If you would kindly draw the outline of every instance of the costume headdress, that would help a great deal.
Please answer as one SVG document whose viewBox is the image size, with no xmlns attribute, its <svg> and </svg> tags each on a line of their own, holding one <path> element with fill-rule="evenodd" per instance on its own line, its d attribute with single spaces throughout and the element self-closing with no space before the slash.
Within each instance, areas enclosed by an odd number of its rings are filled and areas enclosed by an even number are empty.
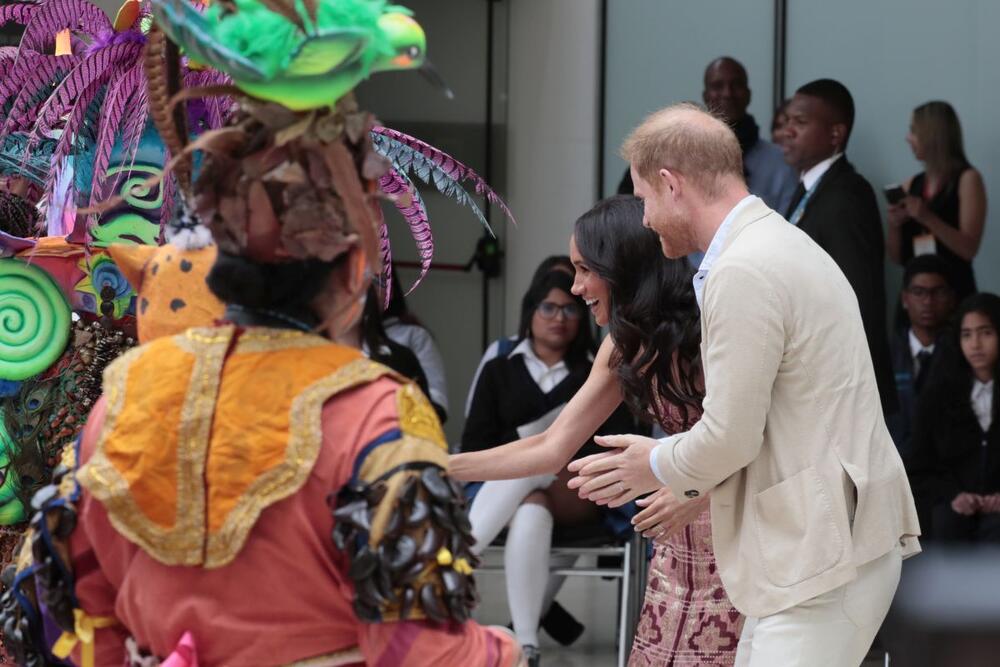
<svg viewBox="0 0 1000 667">
<path fill-rule="evenodd" d="M 396 69 L 417 69 L 425 63 L 426 43 L 424 32 L 406 9 L 378 0 L 228 0 L 212 5 L 203 15 L 186 0 L 153 0 L 155 23 L 189 58 L 227 73 L 240 93 L 240 108 L 229 127 L 206 133 L 188 146 L 171 145 L 169 138 L 186 136 L 178 124 L 185 116 L 176 112 L 181 94 L 153 113 L 182 173 L 186 173 L 186 155 L 204 150 L 203 167 L 190 192 L 192 207 L 211 229 L 222 250 L 263 262 L 313 258 L 328 261 L 354 244 L 363 247 L 372 268 L 380 267 L 386 287 L 392 266 L 388 231 L 376 205 L 379 197 L 391 199 L 407 221 L 421 256 L 421 280 L 430 266 L 434 245 L 426 210 L 411 174 L 471 208 L 485 226 L 486 218 L 461 183 L 466 182 L 509 215 L 505 205 L 476 173 L 447 154 L 415 138 L 379 125 L 371 115 L 358 109 L 349 91 L 371 73 Z M 154 90 L 177 89 L 163 70 L 152 75 L 150 87 Z"/>
</svg>

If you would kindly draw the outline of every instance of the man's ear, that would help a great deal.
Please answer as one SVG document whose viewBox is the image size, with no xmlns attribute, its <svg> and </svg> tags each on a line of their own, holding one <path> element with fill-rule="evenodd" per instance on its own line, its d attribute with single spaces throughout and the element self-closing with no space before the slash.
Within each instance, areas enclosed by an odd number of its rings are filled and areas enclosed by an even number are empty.
<svg viewBox="0 0 1000 667">
<path fill-rule="evenodd" d="M 675 198 L 680 195 L 682 187 L 682 180 L 678 172 L 670 170 L 662 167 L 657 174 L 659 181 L 660 190 L 668 192 Z"/>
<path fill-rule="evenodd" d="M 831 138 L 835 146 L 835 153 L 843 152 L 846 141 L 847 133 L 847 126 L 843 123 L 837 123 L 832 126 L 831 131 Z"/>
</svg>

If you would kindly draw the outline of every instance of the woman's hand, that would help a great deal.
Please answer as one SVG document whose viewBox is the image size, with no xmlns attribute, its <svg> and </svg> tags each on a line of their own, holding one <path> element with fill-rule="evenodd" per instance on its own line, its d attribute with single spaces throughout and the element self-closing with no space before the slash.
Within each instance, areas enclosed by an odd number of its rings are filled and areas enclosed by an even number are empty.
<svg viewBox="0 0 1000 667">
<path fill-rule="evenodd" d="M 929 209 L 925 201 L 921 198 L 912 195 L 908 195 L 903 199 L 901 203 L 908 217 L 913 219 L 922 225 L 926 226 L 925 223 Z"/>
<path fill-rule="evenodd" d="M 905 204 L 901 202 L 887 206 L 887 219 L 888 223 L 891 227 L 898 228 L 902 226 L 909 218 Z"/>
<path fill-rule="evenodd" d="M 1000 493 L 994 493 L 994 494 L 978 496 L 980 511 L 984 513 L 1000 513 Z"/>
<path fill-rule="evenodd" d="M 951 508 L 958 514 L 966 516 L 971 516 L 977 513 L 980 509 L 981 501 L 979 496 L 970 493 L 962 492 L 957 495 L 951 503 Z"/>
<path fill-rule="evenodd" d="M 708 507 L 709 499 L 707 495 L 699 499 L 683 503 L 678 501 L 668 487 L 663 487 L 649 495 L 636 500 L 636 505 L 644 509 L 635 515 L 632 520 L 634 530 L 655 541 L 661 543 L 693 521 Z"/>
</svg>

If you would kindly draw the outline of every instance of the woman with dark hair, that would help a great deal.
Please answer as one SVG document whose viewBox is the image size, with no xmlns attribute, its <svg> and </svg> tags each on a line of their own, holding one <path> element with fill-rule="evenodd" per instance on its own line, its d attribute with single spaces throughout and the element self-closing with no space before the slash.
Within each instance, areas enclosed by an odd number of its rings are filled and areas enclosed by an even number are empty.
<svg viewBox="0 0 1000 667">
<path fill-rule="evenodd" d="M 458 479 L 503 479 L 561 471 L 602 420 L 624 401 L 637 416 L 658 421 L 668 433 L 684 432 L 701 414 L 700 323 L 688 262 L 663 258 L 656 234 L 643 226 L 642 202 L 630 196 L 616 196 L 599 203 L 577 221 L 569 247 L 576 271 L 573 293 L 583 297 L 598 325 L 610 327 L 610 334 L 600 347 L 587 381 L 546 431 L 486 452 L 452 455 L 450 469 Z M 630 661 L 631 665 L 700 664 L 733 664 L 743 619 L 728 601 L 715 567 L 707 498 L 679 505 L 666 487 L 638 502 L 644 509 L 632 519 L 635 529 L 656 540 L 657 547 L 648 582 L 646 598 Z"/>
<path fill-rule="evenodd" d="M 485 364 L 499 356 L 507 356 L 519 340 L 519 335 L 502 337 L 490 343 L 483 354 L 471 382 L 465 405 L 465 416 L 467 417 L 470 410 L 474 392 Z M 567 255 L 552 255 L 545 258 L 537 267 L 531 281 L 532 285 L 543 276 L 550 271 L 563 271 L 568 275 L 572 276 L 574 271 L 572 263 Z"/>
<path fill-rule="evenodd" d="M 544 430 L 586 380 L 591 366 L 593 339 L 588 324 L 581 321 L 586 310 L 582 299 L 572 294 L 573 278 L 562 270 L 540 273 L 523 296 L 519 332 L 520 341 L 508 355 L 487 362 L 478 381 L 462 438 L 462 451 L 480 451 Z M 546 473 L 512 480 L 486 482 L 481 487 L 470 485 L 470 495 L 475 495 L 469 516 L 476 543 L 474 553 L 481 553 L 507 525 L 508 531 L 504 552 L 508 597 L 514 630 L 531 664 L 537 664 L 539 623 L 563 581 L 563 577 L 550 577 L 550 548 L 555 527 L 572 527 L 599 521 L 605 512 L 569 491 L 565 484 L 568 478 Z M 618 432 L 632 423 L 624 411 L 609 420 L 601 432 Z M 573 559 L 556 566 L 571 567 Z"/>
<path fill-rule="evenodd" d="M 960 300 L 976 290 L 972 264 L 981 244 L 987 213 L 987 195 L 981 174 L 969 163 L 965 153 L 960 122 L 954 108 L 945 101 L 931 101 L 917 107 L 913 112 L 907 141 L 915 157 L 924 164 L 925 170 L 907 180 L 903 187 L 908 196 L 888 207 L 888 230 L 887 253 L 896 264 L 905 265 L 914 255 L 937 253 L 950 263 L 956 280 L 955 291 Z"/>
<path fill-rule="evenodd" d="M 907 466 L 914 492 L 931 522 L 929 533 L 932 539 L 948 542 L 1000 542 L 1000 394 L 995 389 L 995 380 L 1000 374 L 1000 356 L 998 352 L 998 332 L 1000 328 L 1000 297 L 983 292 L 967 298 L 959 307 L 955 317 L 955 326 L 934 366 L 920 400 L 913 433 L 913 454 Z"/>
</svg>

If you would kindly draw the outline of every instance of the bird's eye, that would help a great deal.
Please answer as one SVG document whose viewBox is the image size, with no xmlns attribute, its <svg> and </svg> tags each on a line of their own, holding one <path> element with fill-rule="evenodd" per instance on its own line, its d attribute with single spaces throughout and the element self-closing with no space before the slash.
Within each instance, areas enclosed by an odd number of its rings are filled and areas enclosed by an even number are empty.
<svg viewBox="0 0 1000 667">
<path fill-rule="evenodd" d="M 408 54 L 411 58 L 415 58 L 419 57 L 420 53 L 420 48 L 416 46 L 411 46 L 408 50 Z"/>
</svg>

